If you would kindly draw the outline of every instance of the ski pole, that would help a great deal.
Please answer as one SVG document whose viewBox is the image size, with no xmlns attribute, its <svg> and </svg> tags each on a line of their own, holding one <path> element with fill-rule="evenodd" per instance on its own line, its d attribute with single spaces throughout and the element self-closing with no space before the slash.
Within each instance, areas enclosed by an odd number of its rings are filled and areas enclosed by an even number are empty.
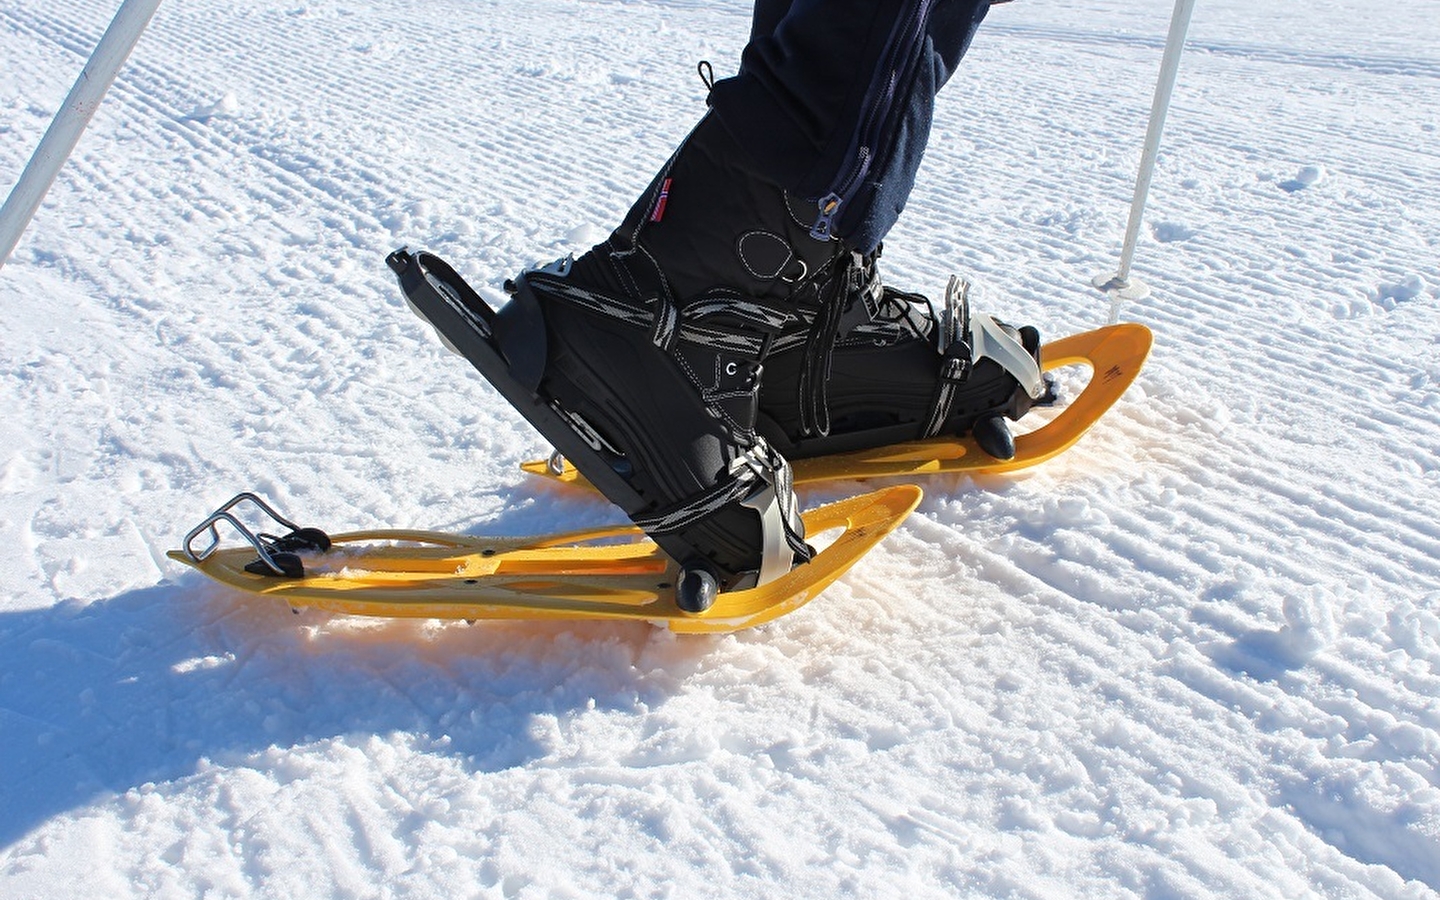
<svg viewBox="0 0 1440 900">
<path fill-rule="evenodd" d="M 0 268 L 6 262 L 64 163 L 71 153 L 111 84 L 158 7 L 159 0 L 124 0 L 47 130 L 0 211 Z"/>
<path fill-rule="evenodd" d="M 1117 322 L 1120 304 L 1126 300 L 1141 300 L 1150 295 L 1150 288 L 1138 279 L 1131 279 L 1131 269 L 1144 209 L 1157 158 L 1166 116 L 1178 73 L 1181 55 L 1195 0 L 1176 0 L 1152 105 L 1139 171 L 1137 177 L 1118 270 L 1112 275 L 1098 275 L 1092 281 L 1093 285 L 1106 293 L 1111 301 L 1109 324 Z"/>
</svg>

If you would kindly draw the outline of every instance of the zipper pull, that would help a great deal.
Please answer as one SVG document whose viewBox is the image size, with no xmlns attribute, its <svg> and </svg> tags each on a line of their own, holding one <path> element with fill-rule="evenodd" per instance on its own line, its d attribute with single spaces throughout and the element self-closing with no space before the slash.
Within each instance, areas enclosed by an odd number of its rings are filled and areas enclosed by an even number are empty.
<svg viewBox="0 0 1440 900">
<path fill-rule="evenodd" d="M 842 204 L 842 198 L 837 194 L 832 192 L 821 199 L 818 204 L 819 210 L 819 215 L 810 231 L 810 236 L 814 239 L 820 241 L 827 241 L 832 239 L 834 220 Z"/>
</svg>

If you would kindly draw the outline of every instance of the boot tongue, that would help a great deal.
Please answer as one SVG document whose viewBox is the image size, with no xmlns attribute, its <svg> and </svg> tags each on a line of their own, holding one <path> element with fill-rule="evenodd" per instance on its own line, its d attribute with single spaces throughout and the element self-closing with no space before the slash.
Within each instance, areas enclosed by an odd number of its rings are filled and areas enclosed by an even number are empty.
<svg viewBox="0 0 1440 900">
<path fill-rule="evenodd" d="M 944 341 L 938 333 L 942 330 L 937 325 L 937 319 L 931 301 L 923 295 L 907 293 L 888 288 L 883 293 L 881 309 L 874 320 L 890 324 L 901 336 L 899 340 Z"/>
</svg>

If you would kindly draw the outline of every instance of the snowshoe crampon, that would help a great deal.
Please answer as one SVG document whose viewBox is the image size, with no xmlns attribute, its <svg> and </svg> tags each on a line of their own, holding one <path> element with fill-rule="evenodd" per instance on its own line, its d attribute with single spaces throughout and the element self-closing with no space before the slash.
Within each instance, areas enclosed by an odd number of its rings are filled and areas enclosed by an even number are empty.
<svg viewBox="0 0 1440 900">
<path fill-rule="evenodd" d="M 634 526 L 619 526 L 524 538 L 495 538 L 410 530 L 376 530 L 328 535 L 323 549 L 316 529 L 302 529 L 281 518 L 251 494 L 241 494 L 188 534 L 184 548 L 168 555 L 228 587 L 303 607 L 350 615 L 452 619 L 569 620 L 630 619 L 662 624 L 681 633 L 724 633 L 758 625 L 793 611 L 815 597 L 906 518 L 922 498 L 918 486 L 900 485 L 817 508 L 803 514 L 808 535 L 823 547 L 813 560 L 758 588 L 721 593 L 704 613 L 686 613 L 676 605 L 674 586 L 681 569 Z M 292 532 L 279 538 L 254 532 L 231 509 L 249 499 Z M 217 525 L 224 523 L 239 531 L 246 545 L 221 549 Z M 208 533 L 210 544 L 196 551 L 195 541 Z"/>
<path fill-rule="evenodd" d="M 1067 366 L 1084 365 L 1091 369 L 1091 377 L 1081 392 L 1044 425 L 1015 437 L 1015 455 L 1001 460 L 982 450 L 975 437 L 940 437 L 827 456 L 792 461 L 795 483 L 811 483 L 830 480 L 954 473 L 1000 473 L 1032 467 L 1057 456 L 1078 441 L 1112 406 L 1136 378 L 1148 356 L 1152 343 L 1151 331 L 1138 323 L 1123 323 L 1069 336 L 1044 345 L 1042 369 L 1048 373 Z M 581 485 L 585 479 L 558 454 L 550 459 L 523 463 L 522 468 L 530 474 Z"/>
</svg>

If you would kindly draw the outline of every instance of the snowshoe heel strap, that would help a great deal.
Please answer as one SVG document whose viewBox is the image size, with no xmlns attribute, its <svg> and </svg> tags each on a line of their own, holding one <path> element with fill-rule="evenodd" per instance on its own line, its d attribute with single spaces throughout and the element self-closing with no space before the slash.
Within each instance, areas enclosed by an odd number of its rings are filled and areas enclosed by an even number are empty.
<svg viewBox="0 0 1440 900">
<path fill-rule="evenodd" d="M 733 462 L 730 468 L 731 478 L 720 482 L 712 489 L 649 516 L 634 517 L 635 524 L 648 534 L 665 534 L 681 530 L 733 504 L 738 504 L 755 511 L 760 521 L 762 556 L 756 584 L 764 585 L 786 574 L 797 564 L 809 562 L 815 555 L 814 549 L 803 540 L 804 527 L 794 498 L 792 469 L 784 459 L 761 440 L 751 451 Z"/>
</svg>

